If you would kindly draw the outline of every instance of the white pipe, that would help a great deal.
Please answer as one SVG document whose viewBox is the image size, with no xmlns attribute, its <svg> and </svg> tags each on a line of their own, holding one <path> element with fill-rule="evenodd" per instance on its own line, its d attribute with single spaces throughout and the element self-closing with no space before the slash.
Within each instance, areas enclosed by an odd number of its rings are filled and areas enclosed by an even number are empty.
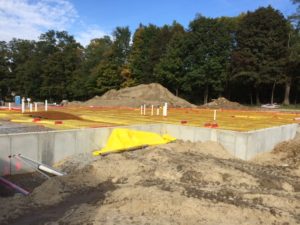
<svg viewBox="0 0 300 225">
<path fill-rule="evenodd" d="M 141 115 L 143 115 L 143 105 L 141 105 Z"/>
<path fill-rule="evenodd" d="M 9 110 L 11 110 L 11 103 L 8 103 Z"/>
<path fill-rule="evenodd" d="M 154 107 L 155 106 L 151 105 L 151 116 L 153 116 L 154 112 Z"/>
<path fill-rule="evenodd" d="M 165 106 L 166 110 L 165 108 L 166 112 L 166 117 L 168 113 L 168 103 L 165 103 Z"/>
<path fill-rule="evenodd" d="M 146 115 L 146 105 L 144 103 L 144 110 L 143 114 Z"/>
<path fill-rule="evenodd" d="M 26 112 L 25 111 L 25 101 L 26 100 L 22 99 L 22 106 L 21 104 L 22 113 Z"/>
<path fill-rule="evenodd" d="M 48 167 L 48 166 L 40 164 L 38 167 L 38 169 L 39 169 L 50 174 L 52 174 L 58 176 L 63 176 L 64 174 Z"/>
<path fill-rule="evenodd" d="M 37 112 L 37 103 L 34 103 L 35 112 Z"/>
<path fill-rule="evenodd" d="M 43 172 L 39 170 L 38 169 L 37 163 L 31 160 L 26 158 L 26 159 L 21 158 L 19 155 L 15 155 L 12 157 L 14 157 L 18 160 L 25 163 L 27 165 L 33 168 L 42 175 L 49 179 L 51 177 L 49 176 Z"/>
<path fill-rule="evenodd" d="M 157 117 L 160 113 L 160 106 L 158 106 L 157 111 Z"/>
<path fill-rule="evenodd" d="M 48 111 L 48 102 L 49 101 L 45 100 L 45 111 Z"/>
<path fill-rule="evenodd" d="M 214 121 L 216 121 L 216 110 L 214 110 Z"/>
<path fill-rule="evenodd" d="M 163 107 L 163 116 L 167 116 L 167 111 L 168 107 L 166 102 Z"/>
<path fill-rule="evenodd" d="M 32 103 L 30 103 L 29 108 L 30 108 L 30 112 L 32 112 L 32 107 L 33 109 L 32 105 L 33 107 Z"/>
<path fill-rule="evenodd" d="M 13 156 L 16 157 L 18 159 L 22 159 L 23 161 L 27 163 L 28 162 L 34 166 L 36 168 L 43 171 L 57 176 L 61 176 L 65 175 L 65 174 L 54 169 L 44 164 L 40 163 L 36 161 L 26 157 L 22 155 L 15 155 L 17 156 Z"/>
</svg>

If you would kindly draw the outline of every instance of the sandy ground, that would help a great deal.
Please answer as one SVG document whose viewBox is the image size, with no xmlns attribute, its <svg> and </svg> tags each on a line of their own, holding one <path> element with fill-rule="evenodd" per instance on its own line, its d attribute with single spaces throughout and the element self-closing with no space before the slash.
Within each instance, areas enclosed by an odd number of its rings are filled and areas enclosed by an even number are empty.
<svg viewBox="0 0 300 225">
<path fill-rule="evenodd" d="M 206 224 L 210 225 L 221 224 L 235 225 L 246 224 L 272 224 L 277 225 L 300 224 L 300 137 L 278 146 L 273 152 L 261 155 L 248 162 L 236 159 L 227 153 L 221 146 L 214 142 L 194 143 L 178 141 L 169 144 L 136 151 L 109 155 L 102 157 L 94 157 L 88 154 L 82 154 L 65 160 L 56 166 L 69 173 L 67 176 L 51 178 L 35 189 L 32 194 L 27 197 L 16 195 L 14 197 L 0 198 L 0 224 L 146 224 Z"/>
</svg>

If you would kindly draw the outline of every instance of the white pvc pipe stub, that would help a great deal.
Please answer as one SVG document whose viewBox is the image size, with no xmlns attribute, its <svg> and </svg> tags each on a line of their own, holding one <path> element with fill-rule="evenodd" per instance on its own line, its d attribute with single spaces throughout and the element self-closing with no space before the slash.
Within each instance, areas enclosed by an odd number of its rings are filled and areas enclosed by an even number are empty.
<svg viewBox="0 0 300 225">
<path fill-rule="evenodd" d="M 23 97 L 21 105 L 22 104 L 21 106 L 21 110 L 23 114 L 25 111 L 25 99 Z"/>
<path fill-rule="evenodd" d="M 168 107 L 168 103 L 165 103 L 163 107 L 163 116 L 167 116 Z"/>
</svg>

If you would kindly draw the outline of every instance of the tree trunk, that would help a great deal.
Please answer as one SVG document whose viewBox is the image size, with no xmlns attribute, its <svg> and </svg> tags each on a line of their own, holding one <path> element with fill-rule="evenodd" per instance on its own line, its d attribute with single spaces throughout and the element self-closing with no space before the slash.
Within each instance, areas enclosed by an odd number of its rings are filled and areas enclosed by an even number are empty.
<svg viewBox="0 0 300 225">
<path fill-rule="evenodd" d="M 274 102 L 274 94 L 276 85 L 276 81 L 274 81 L 271 94 L 271 102 L 269 103 L 273 104 Z"/>
<path fill-rule="evenodd" d="M 177 87 L 175 90 L 176 97 L 178 97 L 178 96 L 179 91 Z"/>
<path fill-rule="evenodd" d="M 259 89 L 257 87 L 256 92 L 256 105 L 260 105 L 259 93 Z"/>
<path fill-rule="evenodd" d="M 251 91 L 250 98 L 250 104 L 252 107 L 253 103 L 253 98 L 252 93 Z"/>
<path fill-rule="evenodd" d="M 207 104 L 208 100 L 208 85 L 205 85 L 204 96 L 204 104 Z"/>
<path fill-rule="evenodd" d="M 291 84 L 292 80 L 291 77 L 287 77 L 286 81 L 285 82 L 285 93 L 284 100 L 283 104 L 286 105 L 290 105 L 290 101 L 289 100 L 290 94 Z"/>
</svg>

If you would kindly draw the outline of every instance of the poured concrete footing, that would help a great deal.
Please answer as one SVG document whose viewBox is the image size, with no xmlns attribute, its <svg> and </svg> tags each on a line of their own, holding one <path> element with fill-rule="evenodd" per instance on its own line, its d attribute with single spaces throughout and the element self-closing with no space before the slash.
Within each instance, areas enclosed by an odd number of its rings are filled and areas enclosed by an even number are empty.
<svg viewBox="0 0 300 225">
<path fill-rule="evenodd" d="M 50 165 L 52 165 L 57 162 L 75 154 L 89 152 L 104 147 L 107 140 L 114 127 L 102 128 L 84 129 L 61 131 L 51 131 L 17 134 L 10 134 L 0 135 L 0 175 L 7 175 L 28 172 L 30 170 L 27 166 L 13 158 L 9 157 L 13 155 L 21 154 L 34 160 Z M 247 160 L 262 152 L 271 151 L 275 145 L 283 141 L 286 141 L 294 138 L 298 128 L 298 124 L 292 124 L 269 128 L 246 132 L 242 132 L 186 126 L 166 124 L 146 124 L 129 126 L 127 128 L 155 132 L 161 134 L 167 133 L 181 140 L 196 142 L 197 141 L 215 141 L 221 144 L 227 150 L 236 157 L 242 159 Z"/>
</svg>

